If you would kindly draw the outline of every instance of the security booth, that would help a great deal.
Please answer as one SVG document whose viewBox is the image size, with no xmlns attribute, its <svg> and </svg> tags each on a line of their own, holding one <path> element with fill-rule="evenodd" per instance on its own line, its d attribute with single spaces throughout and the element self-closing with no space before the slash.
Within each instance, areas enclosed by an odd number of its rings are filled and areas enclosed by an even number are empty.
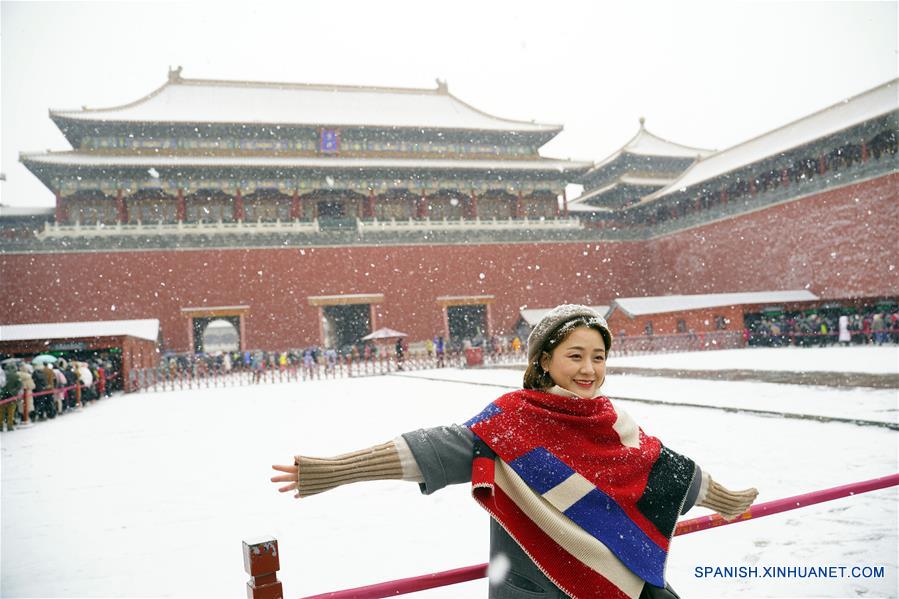
<svg viewBox="0 0 899 599">
<path fill-rule="evenodd" d="M 148 368 L 157 366 L 159 362 L 158 348 L 160 323 L 157 319 L 140 320 L 132 320 L 0 325 L 0 353 L 5 357 L 16 357 L 27 359 L 38 354 L 49 354 L 69 360 L 85 361 L 100 358 L 113 364 L 113 372 L 118 373 L 119 377 L 114 384 L 127 392 L 131 391 L 130 371 L 135 368 Z"/>
</svg>

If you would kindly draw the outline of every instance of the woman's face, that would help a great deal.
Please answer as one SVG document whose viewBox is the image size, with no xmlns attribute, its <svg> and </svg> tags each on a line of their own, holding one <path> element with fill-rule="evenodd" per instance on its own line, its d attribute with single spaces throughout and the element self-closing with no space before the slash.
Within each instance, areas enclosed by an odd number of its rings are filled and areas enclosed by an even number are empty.
<svg viewBox="0 0 899 599">
<path fill-rule="evenodd" d="M 598 331 L 583 325 L 574 329 L 555 349 L 550 356 L 544 352 L 540 366 L 548 373 L 555 384 L 587 400 L 596 396 L 604 380 L 606 361 L 606 348 L 602 337 Z"/>
</svg>

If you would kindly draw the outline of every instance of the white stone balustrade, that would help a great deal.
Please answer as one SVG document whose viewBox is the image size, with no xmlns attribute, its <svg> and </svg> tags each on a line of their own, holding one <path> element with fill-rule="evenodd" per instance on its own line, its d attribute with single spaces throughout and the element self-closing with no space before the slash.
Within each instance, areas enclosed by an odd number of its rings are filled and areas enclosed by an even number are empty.
<svg viewBox="0 0 899 599">
<path fill-rule="evenodd" d="M 501 219 L 463 219 L 443 219 L 433 220 L 427 218 L 418 220 L 413 219 L 403 220 L 394 219 L 365 221 L 357 220 L 357 230 L 363 234 L 367 231 L 395 232 L 421 230 L 442 230 L 451 231 L 470 230 L 475 231 L 482 230 L 524 230 L 528 229 L 551 230 L 561 229 L 566 230 L 583 228 L 581 222 L 577 218 Z"/>
<path fill-rule="evenodd" d="M 162 223 L 110 224 L 82 225 L 77 222 L 73 225 L 61 225 L 54 223 L 46 223 L 43 230 L 37 234 L 38 239 L 76 237 L 154 236 L 171 235 L 200 234 L 210 235 L 223 234 L 284 233 L 316 233 L 320 231 L 318 220 L 306 221 L 295 221 L 253 222 L 245 222 L 185 223 L 180 221 L 176 223 Z"/>
<path fill-rule="evenodd" d="M 184 223 L 161 223 L 110 224 L 82 225 L 77 222 L 72 225 L 61 225 L 54 223 L 46 223 L 43 230 L 37 234 L 38 239 L 88 237 L 153 236 L 198 234 L 204 235 L 274 233 L 321 233 L 318 220 L 306 221 L 278 221 L 271 222 L 244 222 Z M 583 225 L 577 218 L 499 219 L 445 219 L 434 220 L 426 219 L 386 220 L 356 221 L 356 230 L 361 234 L 368 232 L 394 232 L 431 230 L 438 231 L 562 230 L 580 229 Z"/>
</svg>

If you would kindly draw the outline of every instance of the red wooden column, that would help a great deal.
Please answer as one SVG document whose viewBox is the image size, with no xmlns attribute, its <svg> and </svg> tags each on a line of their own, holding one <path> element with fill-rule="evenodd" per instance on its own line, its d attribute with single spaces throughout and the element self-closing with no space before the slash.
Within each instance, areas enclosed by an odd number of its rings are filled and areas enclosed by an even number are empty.
<svg viewBox="0 0 899 599">
<path fill-rule="evenodd" d="M 123 191 L 120 187 L 116 192 L 116 202 L 117 218 L 117 222 L 122 224 L 126 224 L 128 220 L 128 216 L 127 209 L 123 194 Z"/>
<path fill-rule="evenodd" d="M 366 218 L 375 218 L 375 197 L 373 189 L 369 189 L 369 194 L 366 199 Z"/>
<path fill-rule="evenodd" d="M 429 213 L 428 206 L 428 198 L 426 193 L 422 191 L 422 194 L 419 199 L 417 210 L 417 217 L 422 219 L 427 217 Z"/>
<path fill-rule="evenodd" d="M 721 201 L 722 205 L 727 205 L 728 199 L 728 193 L 726 189 L 722 188 L 720 194 Z"/>
<path fill-rule="evenodd" d="M 785 187 L 789 186 L 790 183 L 789 178 L 789 174 L 787 169 L 783 169 L 781 175 L 781 185 Z"/>
<path fill-rule="evenodd" d="M 266 538 L 256 541 L 243 541 L 243 556 L 245 572 L 252 577 L 246 584 L 246 592 L 248 599 L 282 599 L 283 595 L 282 583 L 277 580 L 277 573 L 280 568 L 278 545 L 277 540 L 273 538 Z"/>
<path fill-rule="evenodd" d="M 290 220 L 296 220 L 300 219 L 301 215 L 301 208 L 298 190 L 295 189 L 293 192 L 292 199 L 290 214 Z"/>
<path fill-rule="evenodd" d="M 478 199 L 476 193 L 472 190 L 470 193 L 469 214 L 469 217 L 473 219 L 478 217 Z"/>
<path fill-rule="evenodd" d="M 750 179 L 749 182 L 749 190 L 751 195 L 754 196 L 757 194 L 757 187 L 754 179 Z"/>
<path fill-rule="evenodd" d="M 826 159 L 824 155 L 820 155 L 822 156 L 819 156 L 818 165 L 818 171 L 820 175 L 821 175 L 825 174 L 826 170 Z"/>
<path fill-rule="evenodd" d="M 524 215 L 523 196 L 523 192 L 519 189 L 517 196 L 515 206 L 515 210 L 514 217 L 517 219 L 521 219 Z"/>
<path fill-rule="evenodd" d="M 56 199 L 55 220 L 57 224 L 66 224 L 68 220 L 68 215 L 67 210 L 64 199 L 60 191 L 57 191 L 55 195 Z"/>
<path fill-rule="evenodd" d="M 861 145 L 861 158 L 862 162 L 866 162 L 868 160 L 869 156 L 867 144 L 865 140 L 862 140 Z"/>
<path fill-rule="evenodd" d="M 568 218 L 569 214 L 568 207 L 567 192 L 565 188 L 564 187 L 562 191 L 563 203 L 563 216 L 564 218 Z"/>
<path fill-rule="evenodd" d="M 235 201 L 233 211 L 233 219 L 236 221 L 244 221 L 244 205 L 241 190 L 237 188 L 235 197 Z"/>
<path fill-rule="evenodd" d="M 177 189 L 176 210 L 176 217 L 177 221 L 182 222 L 186 220 L 186 206 L 182 187 Z"/>
</svg>

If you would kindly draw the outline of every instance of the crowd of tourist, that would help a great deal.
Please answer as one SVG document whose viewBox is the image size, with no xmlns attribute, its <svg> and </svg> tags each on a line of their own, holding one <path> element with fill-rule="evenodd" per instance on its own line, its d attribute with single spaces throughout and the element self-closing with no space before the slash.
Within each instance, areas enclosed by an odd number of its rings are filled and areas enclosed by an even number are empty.
<svg viewBox="0 0 899 599">
<path fill-rule="evenodd" d="M 100 360 L 85 361 L 58 359 L 51 356 L 41 355 L 30 361 L 20 358 L 8 358 L 2 361 L 0 372 L 0 430 L 13 431 L 17 424 L 54 418 L 71 410 L 80 408 L 87 403 L 109 395 L 116 385 L 112 362 Z"/>
<path fill-rule="evenodd" d="M 747 317 L 747 344 L 753 346 L 825 346 L 838 344 L 845 345 L 879 345 L 899 343 L 899 308 L 890 310 L 882 309 L 868 309 L 853 313 L 841 313 L 837 311 L 810 311 L 803 313 L 779 313 L 758 315 L 754 318 Z"/>
<path fill-rule="evenodd" d="M 489 337 L 481 335 L 447 342 L 441 334 L 410 346 L 405 336 L 384 343 L 362 342 L 338 348 L 317 346 L 279 351 L 222 351 L 207 353 L 168 353 L 163 356 L 158 370 L 161 375 L 172 377 L 183 375 L 198 378 L 216 375 L 222 376 L 234 373 L 251 373 L 259 377 L 265 372 L 293 369 L 328 372 L 333 371 L 339 366 L 356 365 L 362 367 L 367 363 L 390 360 L 401 370 L 410 359 L 432 361 L 434 366 L 439 368 L 466 358 L 470 350 L 477 350 L 479 357 L 488 359 L 507 354 L 519 354 L 522 350 L 522 340 L 517 336 L 508 337 L 496 335 Z"/>
</svg>

